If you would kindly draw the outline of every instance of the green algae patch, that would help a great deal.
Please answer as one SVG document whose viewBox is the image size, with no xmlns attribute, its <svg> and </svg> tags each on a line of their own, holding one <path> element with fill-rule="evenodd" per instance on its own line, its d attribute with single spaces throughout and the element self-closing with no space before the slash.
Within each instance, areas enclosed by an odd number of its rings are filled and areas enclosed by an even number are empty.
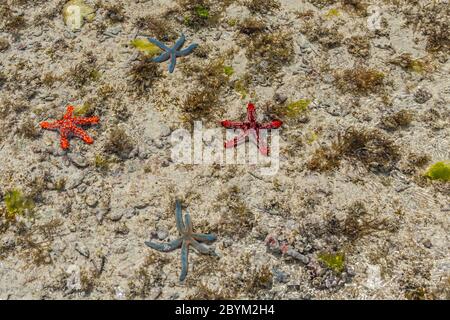
<svg viewBox="0 0 450 320">
<path fill-rule="evenodd" d="M 341 273 L 344 271 L 345 267 L 345 254 L 342 252 L 337 252 L 335 253 L 320 253 L 318 256 L 318 260 L 324 264 L 328 269 L 332 270 L 337 273 Z"/>
<path fill-rule="evenodd" d="M 198 17 L 205 19 L 208 19 L 210 15 L 209 12 L 209 10 L 203 6 L 200 5 L 195 8 L 195 11 Z"/>
<path fill-rule="evenodd" d="M 326 18 L 331 18 L 340 16 L 340 11 L 338 9 L 334 8 L 332 9 L 330 9 L 325 15 Z"/>
<path fill-rule="evenodd" d="M 75 116 L 83 116 L 89 114 L 93 109 L 91 104 L 89 103 L 84 103 L 84 104 L 75 108 L 74 113 Z"/>
<path fill-rule="evenodd" d="M 229 76 L 229 77 L 233 75 L 234 73 L 234 68 L 233 70 L 232 66 L 224 66 L 224 71 L 225 75 Z"/>
<path fill-rule="evenodd" d="M 427 171 L 425 172 L 425 176 L 433 180 L 439 180 L 447 182 L 450 181 L 450 161 L 442 161 L 436 163 L 429 167 Z"/>
<path fill-rule="evenodd" d="M 294 118 L 296 117 L 307 110 L 312 100 L 308 99 L 302 99 L 297 101 L 289 103 L 286 107 L 286 115 L 289 117 Z"/>
<path fill-rule="evenodd" d="M 161 51 L 157 46 L 150 42 L 146 39 L 138 38 L 140 39 L 135 39 L 131 41 L 131 45 L 135 48 L 137 49 L 144 54 L 148 56 L 153 56 L 161 52 Z"/>
<path fill-rule="evenodd" d="M 14 220 L 16 216 L 23 216 L 27 211 L 31 211 L 34 207 L 34 202 L 29 198 L 23 195 L 21 191 L 17 189 L 14 189 L 7 192 L 4 197 L 4 201 L 6 206 L 6 219 Z"/>
</svg>

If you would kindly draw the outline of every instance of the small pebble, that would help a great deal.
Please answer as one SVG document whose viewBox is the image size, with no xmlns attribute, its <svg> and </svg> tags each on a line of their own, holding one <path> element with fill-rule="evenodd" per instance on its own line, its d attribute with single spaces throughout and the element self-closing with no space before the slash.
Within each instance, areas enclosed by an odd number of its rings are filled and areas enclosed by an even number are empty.
<svg viewBox="0 0 450 320">
<path fill-rule="evenodd" d="M 98 203 L 98 200 L 96 196 L 92 194 L 90 194 L 86 197 L 85 202 L 86 204 L 91 207 L 95 207 Z"/>
<path fill-rule="evenodd" d="M 419 89 L 418 89 L 414 95 L 414 99 L 416 103 L 422 104 L 426 102 L 430 99 L 431 99 L 432 95 L 430 92 L 425 89 L 421 89 L 423 88 Z"/>
<path fill-rule="evenodd" d="M 165 230 L 160 230 L 158 231 L 157 232 L 157 237 L 159 240 L 163 240 L 167 238 L 168 234 L 169 233 Z"/>
<path fill-rule="evenodd" d="M 424 241 L 423 244 L 426 248 L 430 249 L 432 246 L 432 244 L 430 240 L 428 239 Z"/>
<path fill-rule="evenodd" d="M 276 282 L 283 283 L 288 283 L 289 281 L 289 274 L 286 273 L 282 271 L 275 268 L 273 270 L 274 277 Z"/>
<path fill-rule="evenodd" d="M 68 157 L 73 164 L 77 167 L 80 168 L 84 168 L 88 166 L 88 162 L 87 162 L 86 158 L 77 153 L 72 154 L 68 155 Z"/>
</svg>

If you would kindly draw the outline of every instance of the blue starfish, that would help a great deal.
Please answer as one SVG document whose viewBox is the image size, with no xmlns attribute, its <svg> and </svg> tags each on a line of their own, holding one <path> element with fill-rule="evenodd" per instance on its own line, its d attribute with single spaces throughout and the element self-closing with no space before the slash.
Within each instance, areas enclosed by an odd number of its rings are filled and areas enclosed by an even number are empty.
<svg viewBox="0 0 450 320">
<path fill-rule="evenodd" d="M 185 41 L 185 37 L 182 33 L 181 36 L 176 42 L 172 48 L 168 47 L 159 41 L 153 38 L 148 38 L 149 41 L 165 52 L 160 55 L 152 59 L 153 62 L 162 62 L 166 61 L 170 59 L 169 72 L 173 74 L 176 64 L 176 58 L 189 55 L 198 45 L 196 44 L 192 44 L 183 50 L 179 50 L 183 45 Z"/>
<path fill-rule="evenodd" d="M 155 243 L 147 240 L 145 243 L 150 248 L 163 252 L 169 252 L 181 247 L 181 256 L 182 268 L 180 277 L 180 281 L 183 281 L 186 277 L 188 269 L 188 253 L 189 245 L 191 245 L 199 252 L 203 254 L 217 255 L 212 249 L 201 243 L 205 241 L 210 242 L 214 241 L 218 238 L 213 234 L 207 234 L 193 233 L 193 227 L 189 213 L 186 213 L 185 218 L 185 223 L 183 223 L 181 204 L 178 199 L 176 202 L 176 225 L 181 237 L 168 243 Z"/>
</svg>

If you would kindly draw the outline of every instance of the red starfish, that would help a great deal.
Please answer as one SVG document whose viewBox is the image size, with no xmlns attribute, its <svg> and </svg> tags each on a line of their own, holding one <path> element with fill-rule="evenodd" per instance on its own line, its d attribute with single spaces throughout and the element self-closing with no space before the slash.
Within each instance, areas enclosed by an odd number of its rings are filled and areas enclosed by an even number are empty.
<svg viewBox="0 0 450 320">
<path fill-rule="evenodd" d="M 74 107 L 70 105 L 67 108 L 66 114 L 64 115 L 62 120 L 58 120 L 50 123 L 48 122 L 41 122 L 40 125 L 43 129 L 54 130 L 58 130 L 60 134 L 60 141 L 61 147 L 65 150 L 69 148 L 69 137 L 75 136 L 81 139 L 88 144 L 92 144 L 94 140 L 82 129 L 76 126 L 78 125 L 97 124 L 101 120 L 97 117 L 90 117 L 86 118 L 73 116 Z"/>
<path fill-rule="evenodd" d="M 246 137 L 251 135 L 253 139 L 252 140 L 256 145 L 262 154 L 267 156 L 269 152 L 269 148 L 264 141 L 260 140 L 260 129 L 277 129 L 282 125 L 282 121 L 278 120 L 273 120 L 270 122 L 265 124 L 261 124 L 256 121 L 256 115 L 255 106 L 250 102 L 247 107 L 247 121 L 243 122 L 236 122 L 225 120 L 221 122 L 222 126 L 229 129 L 241 129 L 242 131 L 238 136 L 224 143 L 225 148 L 235 147 L 246 140 Z"/>
</svg>

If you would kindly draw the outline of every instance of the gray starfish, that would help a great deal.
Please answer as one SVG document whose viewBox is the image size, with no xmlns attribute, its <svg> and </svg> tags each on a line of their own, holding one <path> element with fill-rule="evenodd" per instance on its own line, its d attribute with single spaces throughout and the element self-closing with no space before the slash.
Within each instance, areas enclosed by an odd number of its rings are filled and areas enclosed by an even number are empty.
<svg viewBox="0 0 450 320">
<path fill-rule="evenodd" d="M 185 37 L 182 33 L 181 36 L 176 42 L 172 48 L 168 47 L 159 41 L 153 38 L 148 38 L 149 41 L 165 52 L 160 55 L 152 59 L 153 62 L 162 62 L 166 61 L 170 59 L 169 72 L 173 74 L 176 64 L 176 58 L 179 57 L 186 56 L 192 52 L 198 45 L 196 44 L 192 44 L 183 50 L 179 50 L 183 45 L 185 41 Z"/>
<path fill-rule="evenodd" d="M 183 281 L 186 277 L 188 269 L 188 253 L 189 245 L 192 245 L 199 253 L 205 254 L 216 255 L 216 253 L 210 248 L 199 242 L 209 242 L 214 241 L 218 238 L 213 234 L 207 234 L 193 233 L 193 227 L 189 213 L 186 213 L 185 218 L 185 223 L 183 223 L 181 204 L 178 199 L 176 202 L 176 225 L 181 237 L 168 243 L 158 243 L 147 241 L 144 243 L 151 248 L 163 252 L 169 252 L 181 247 L 181 256 L 182 268 L 180 277 L 180 281 Z"/>
</svg>

